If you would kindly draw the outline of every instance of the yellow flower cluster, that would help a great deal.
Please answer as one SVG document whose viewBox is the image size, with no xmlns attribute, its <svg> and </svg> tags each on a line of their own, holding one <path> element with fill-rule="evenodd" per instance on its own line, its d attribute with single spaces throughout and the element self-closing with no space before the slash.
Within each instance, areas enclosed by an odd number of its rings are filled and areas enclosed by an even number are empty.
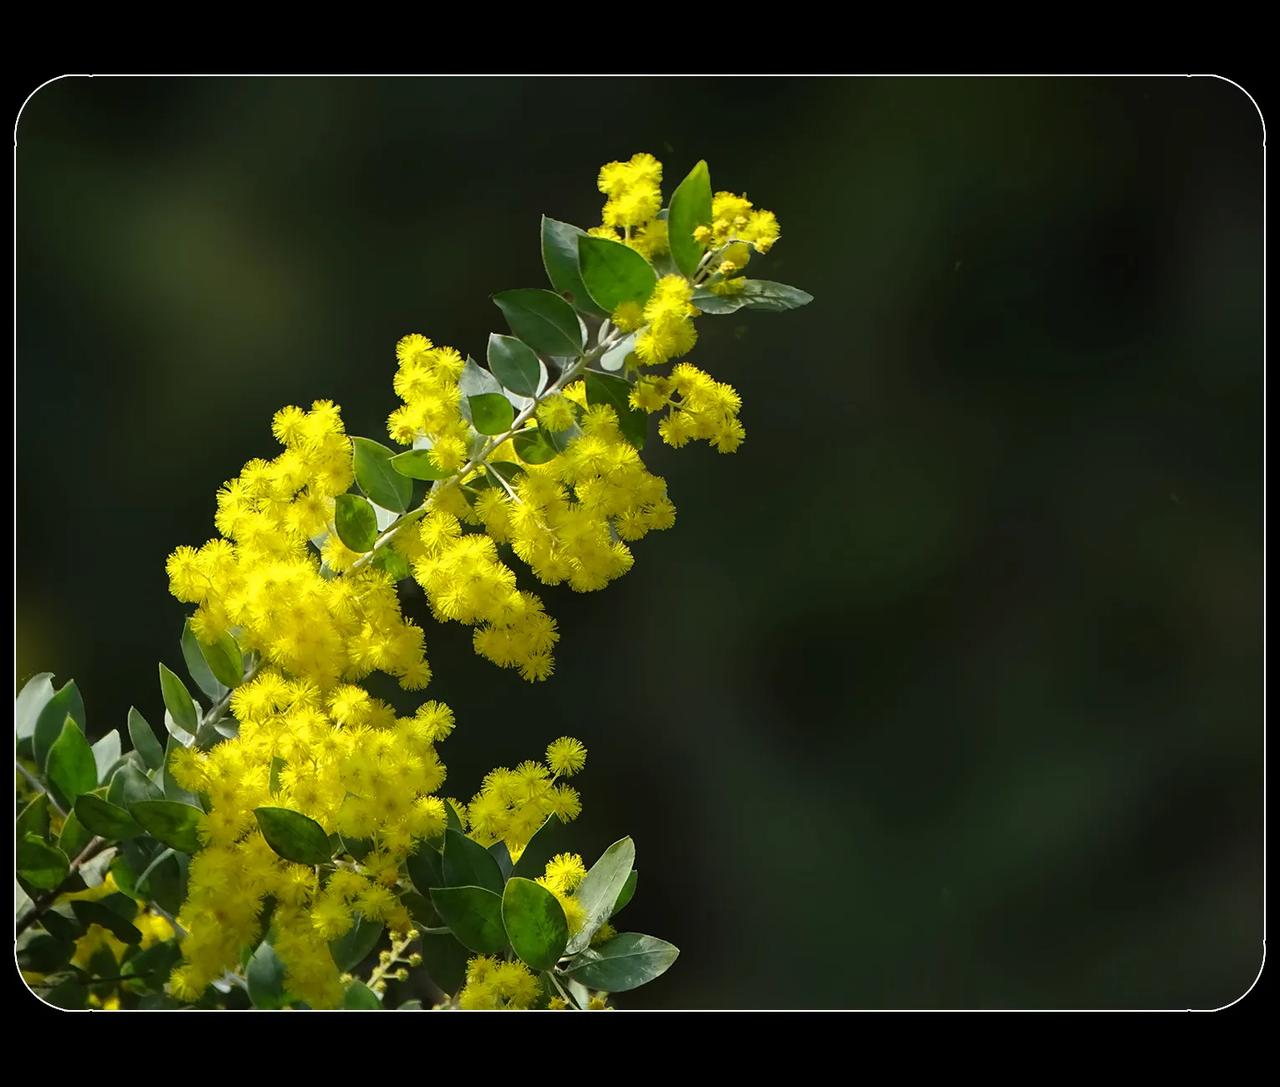
<svg viewBox="0 0 1280 1087">
<path fill-rule="evenodd" d="M 673 275 L 661 277 L 643 310 L 643 328 L 636 337 L 635 353 L 640 363 L 647 366 L 658 365 L 692 349 L 698 337 L 692 319 L 698 312 L 692 301 L 692 284 L 682 276 Z"/>
<path fill-rule="evenodd" d="M 475 956 L 467 962 L 465 985 L 458 995 L 458 1007 L 464 1010 L 524 1010 L 533 1006 L 541 994 L 541 987 L 537 977 L 520 961 L 503 962 L 491 956 Z"/>
<path fill-rule="evenodd" d="M 602 167 L 598 181 L 599 190 L 608 197 L 602 212 L 603 225 L 589 230 L 589 234 L 625 243 L 649 260 L 667 253 L 669 246 L 666 220 L 657 218 L 662 206 L 661 182 L 663 165 L 650 154 L 641 153 L 633 156 L 628 162 L 611 162 Z"/>
<path fill-rule="evenodd" d="M 504 767 L 494 768 L 483 780 L 481 789 L 465 809 L 470 836 L 482 844 L 488 845 L 501 840 L 505 843 L 513 860 L 517 860 L 532 837 L 550 815 L 555 814 L 564 822 L 572 821 L 581 812 L 581 801 L 577 790 L 558 779 L 576 774 L 585 764 L 586 750 L 579 740 L 564 736 L 548 746 L 545 764 L 530 760 L 521 763 L 514 770 Z"/>
<path fill-rule="evenodd" d="M 563 909 L 571 936 L 580 930 L 586 919 L 586 911 L 575 894 L 586 875 L 586 868 L 582 857 L 577 854 L 562 853 L 555 856 L 545 866 L 544 875 L 535 880 L 556 897 Z"/>
<path fill-rule="evenodd" d="M 390 436 L 401 445 L 411 445 L 418 436 L 430 438 L 433 458 L 443 470 L 460 468 L 467 460 L 469 428 L 460 411 L 461 395 L 458 382 L 464 366 L 463 356 L 452 347 L 436 347 L 424 336 L 414 333 L 402 337 L 396 347 L 398 367 L 393 383 L 395 391 L 404 403 L 389 416 L 387 425 Z"/>
<path fill-rule="evenodd" d="M 780 236 L 780 228 L 774 212 L 756 208 L 745 196 L 726 192 L 719 192 L 714 195 L 712 203 L 712 224 L 695 229 L 695 238 L 714 249 L 741 242 L 747 244 L 761 255 L 767 253 Z M 738 268 L 745 267 L 749 254 L 745 246 L 731 258 Z"/>
<path fill-rule="evenodd" d="M 176 990 L 190 997 L 237 963 L 242 948 L 257 938 L 261 901 L 269 895 L 276 899 L 274 947 L 285 965 L 291 992 L 318 1007 L 341 1000 L 341 986 L 327 944 L 351 928 L 356 914 L 405 930 L 410 918 L 393 890 L 415 841 L 443 834 L 446 818 L 443 802 L 434 795 L 446 776 L 434 746 L 451 732 L 455 721 L 447 705 L 425 702 L 412 717 L 398 717 L 391 707 L 355 685 L 342 685 L 324 693 L 311 681 L 290 679 L 272 668 L 232 692 L 231 707 L 240 724 L 239 735 L 205 752 L 181 748 L 172 761 L 173 778 L 184 788 L 207 797 L 210 807 L 198 830 L 205 846 L 191 861 L 188 898 L 178 918 L 188 934 L 183 944 L 185 963 L 175 974 Z M 256 830 L 254 808 L 284 807 L 301 813 L 348 840 L 370 839 L 375 846 L 356 867 L 340 869 L 321 887 L 314 868 L 281 860 Z"/>
<path fill-rule="evenodd" d="M 576 592 L 598 590 L 631 568 L 634 558 L 626 542 L 636 542 L 652 530 L 663 530 L 674 524 L 675 508 L 667 496 L 665 482 L 646 470 L 636 450 L 621 433 L 614 408 L 604 405 L 586 405 L 584 384 L 576 381 L 565 390 L 565 396 L 582 406 L 581 433 L 560 456 L 543 465 L 532 465 L 511 484 L 511 494 L 502 488 L 491 488 L 476 505 L 489 539 L 508 544 L 544 584 L 553 585 L 567 581 Z M 496 636 L 492 633 L 477 634 L 477 650 L 485 652 L 484 642 Z"/>
<path fill-rule="evenodd" d="M 477 627 L 472 640 L 477 653 L 503 667 L 517 667 L 525 679 L 546 679 L 553 669 L 552 649 L 558 638 L 555 621 L 546 614 L 538 597 L 516 589 L 516 574 L 498 559 L 495 540 L 486 534 L 463 534 L 458 518 L 448 512 L 434 511 L 423 518 L 419 531 L 421 551 L 413 563 L 413 575 L 424 590 L 437 620 L 454 620 Z"/>
<path fill-rule="evenodd" d="M 401 615 L 393 584 L 383 572 L 367 567 L 345 578 L 325 579 L 309 543 L 328 529 L 336 495 L 348 489 L 353 479 L 351 445 L 343 429 L 338 407 L 327 401 L 316 401 L 310 413 L 288 406 L 276 414 L 272 429 L 286 450 L 272 461 L 253 460 L 218 492 L 215 524 L 223 538 L 211 540 L 198 550 L 183 545 L 166 560 L 172 595 L 198 606 L 190 621 L 197 639 L 209 645 L 231 631 L 243 649 L 257 651 L 263 660 L 327 689 L 343 679 L 361 679 L 377 669 L 395 675 L 407 689 L 422 688 L 429 678 L 421 629 Z M 323 553 L 330 567 L 343 570 L 356 558 L 331 532 Z"/>
<path fill-rule="evenodd" d="M 666 407 L 670 409 L 659 425 L 659 433 L 667 444 L 679 448 L 692 439 L 706 440 L 721 453 L 734 452 L 745 438 L 745 430 L 737 416 L 742 401 L 733 386 L 716 381 L 704 372 L 686 362 L 674 367 L 669 377 L 646 377 L 638 380 L 630 395 L 631 406 L 652 413 Z"/>
</svg>

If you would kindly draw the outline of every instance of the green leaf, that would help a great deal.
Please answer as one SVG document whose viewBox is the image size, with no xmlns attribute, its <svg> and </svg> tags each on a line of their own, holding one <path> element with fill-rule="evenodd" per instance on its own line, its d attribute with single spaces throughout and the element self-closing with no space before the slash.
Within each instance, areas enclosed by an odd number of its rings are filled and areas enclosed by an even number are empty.
<svg viewBox="0 0 1280 1087">
<path fill-rule="evenodd" d="M 584 921 L 582 926 L 569 942 L 567 953 L 573 955 L 586 948 L 595 932 L 608 918 L 634 865 L 635 849 L 631 838 L 627 837 L 611 845 L 589 871 L 575 894 L 584 911 Z"/>
<path fill-rule="evenodd" d="M 585 374 L 586 391 L 588 404 L 592 406 L 606 404 L 614 408 L 619 420 L 619 427 L 624 437 L 638 449 L 643 447 L 647 433 L 648 421 L 646 413 L 630 406 L 629 399 L 631 384 L 624 379 L 610 374 L 603 374 L 588 370 Z"/>
<path fill-rule="evenodd" d="M 206 696 L 215 702 L 227 693 L 228 688 L 220 682 L 211 669 L 197 640 L 188 620 L 184 621 L 180 644 L 181 651 L 189 674 Z"/>
<path fill-rule="evenodd" d="M 286 761 L 278 756 L 273 756 L 269 768 L 269 794 L 273 796 L 277 795 L 279 788 L 279 772 L 287 765 Z"/>
<path fill-rule="evenodd" d="M 53 935 L 36 933 L 17 950 L 17 960 L 21 969 L 46 974 L 55 973 L 67 965 L 75 951 L 74 940 L 67 940 Z"/>
<path fill-rule="evenodd" d="M 510 944 L 522 961 L 535 970 L 551 970 L 563 953 L 568 940 L 568 926 L 563 909 L 555 896 L 543 886 L 531 880 L 514 876 L 507 883 L 502 896 L 502 918 Z"/>
<path fill-rule="evenodd" d="M 416 449 L 398 454 L 391 459 L 391 466 L 398 473 L 410 479 L 429 481 L 445 479 L 454 474 L 454 470 L 446 470 L 437 466 L 428 449 Z"/>
<path fill-rule="evenodd" d="M 373 566 L 386 572 L 395 583 L 401 581 L 411 576 L 411 566 L 408 559 L 393 547 L 384 545 L 376 554 L 372 562 Z"/>
<path fill-rule="evenodd" d="M 33 834 L 27 833 L 17 843 L 17 869 L 22 878 L 33 887 L 42 890 L 51 890 L 59 886 L 68 875 L 69 867 L 68 859 L 60 850 Z"/>
<path fill-rule="evenodd" d="M 633 869 L 627 879 L 610 913 L 610 917 L 616 916 L 633 898 L 638 880 L 638 871 Z"/>
<path fill-rule="evenodd" d="M 704 289 L 695 290 L 692 303 L 705 314 L 712 315 L 730 314 L 744 308 L 769 312 L 781 312 L 800 308 L 813 300 L 813 296 L 799 289 L 787 285 L 764 280 L 748 280 L 740 292 L 724 295 L 719 295 Z"/>
<path fill-rule="evenodd" d="M 592 989 L 601 990 L 612 993 L 632 990 L 660 976 L 673 964 L 680 952 L 675 946 L 663 940 L 637 933 L 622 933 L 603 943 L 582 953 L 566 971 L 570 977 Z"/>
<path fill-rule="evenodd" d="M 156 770 L 164 764 L 164 750 L 151 726 L 137 709 L 131 706 L 128 713 L 127 726 L 131 743 L 146 767 Z"/>
<path fill-rule="evenodd" d="M 40 923 L 44 929 L 58 940 L 73 943 L 84 934 L 84 927 L 73 915 L 69 916 L 60 909 L 50 907 L 41 916 Z"/>
<path fill-rule="evenodd" d="M 502 393 L 502 386 L 498 379 L 490 372 L 476 364 L 473 358 L 468 357 L 458 381 L 459 390 L 464 400 L 469 397 L 486 393 Z"/>
<path fill-rule="evenodd" d="M 161 788 L 131 763 L 126 763 L 118 769 L 111 779 L 106 798 L 109 803 L 127 809 L 139 801 L 165 799 Z"/>
<path fill-rule="evenodd" d="M 350 983 L 345 992 L 342 1007 L 346 1010 L 382 1010 L 383 1006 L 378 996 L 361 981 L 355 980 Z"/>
<path fill-rule="evenodd" d="M 70 904 L 76 917 L 86 928 L 91 924 L 97 924 L 108 930 L 118 939 L 127 944 L 136 944 L 141 942 L 142 934 L 129 920 L 100 901 L 75 900 Z"/>
<path fill-rule="evenodd" d="M 422 895 L 429 895 L 430 891 L 445 884 L 441 853 L 429 843 L 421 841 L 414 853 L 410 854 L 406 862 L 407 871 L 414 886 Z"/>
<path fill-rule="evenodd" d="M 236 640 L 228 633 L 224 632 L 213 644 L 207 645 L 197 639 L 200 651 L 209 669 L 221 685 L 228 690 L 239 686 L 243 678 L 244 671 L 243 654 Z"/>
<path fill-rule="evenodd" d="M 504 841 L 500 840 L 488 846 L 488 851 L 498 863 L 500 873 L 504 881 L 511 875 L 513 864 L 508 847 Z"/>
<path fill-rule="evenodd" d="M 562 847 L 565 836 L 564 824 L 557 815 L 553 814 L 548 816 L 530 840 L 513 867 L 512 876 L 530 879 L 536 879 L 544 874 L 546 864 L 556 853 L 565 851 Z"/>
<path fill-rule="evenodd" d="M 450 887 L 467 886 L 478 886 L 500 894 L 503 886 L 502 875 L 497 861 L 485 847 L 455 830 L 446 829 L 442 868 L 445 885 Z"/>
<path fill-rule="evenodd" d="M 430 979 L 444 992 L 451 995 L 457 992 L 464 985 L 467 962 L 472 953 L 450 933 L 430 934 L 424 933 L 421 939 L 420 946 L 424 966 Z"/>
<path fill-rule="evenodd" d="M 385 927 L 382 922 L 365 918 L 357 912 L 353 926 L 341 937 L 330 942 L 329 946 L 332 958 L 341 971 L 349 972 L 355 969 L 372 951 L 381 937 Z"/>
<path fill-rule="evenodd" d="M 76 858 L 93 839 L 93 834 L 72 811 L 64 821 L 58 840 L 58 848 L 69 858 Z"/>
<path fill-rule="evenodd" d="M 578 238 L 579 265 L 583 281 L 592 299 L 609 313 L 614 312 L 623 302 L 633 302 L 643 305 L 649 298 L 657 282 L 656 272 L 641 255 L 624 244 L 607 239 L 584 235 Z"/>
<path fill-rule="evenodd" d="M 16 819 L 16 841 L 21 841 L 26 834 L 30 833 L 43 840 L 47 836 L 50 826 L 50 817 L 47 794 L 41 791 L 23 809 Z"/>
<path fill-rule="evenodd" d="M 123 853 L 119 853 L 110 861 L 109 872 L 122 892 L 136 899 L 143 897 L 137 889 L 136 870 Z"/>
<path fill-rule="evenodd" d="M 615 372 L 623 369 L 629 356 L 634 353 L 635 347 L 636 333 L 629 334 L 610 348 L 601 356 L 599 364 L 601 369 L 610 372 Z"/>
<path fill-rule="evenodd" d="M 194 735 L 199 725 L 199 715 L 191 696 L 182 680 L 161 662 L 159 669 L 162 696 L 166 707 L 174 722 L 187 733 Z"/>
<path fill-rule="evenodd" d="M 453 803 L 446 799 L 444 802 L 446 814 L 446 829 L 453 829 L 460 833 L 464 832 L 462 820 L 458 812 Z M 441 848 L 443 848 L 443 836 L 441 842 Z"/>
<path fill-rule="evenodd" d="M 39 771 L 43 773 L 46 767 L 49 751 L 62 732 L 65 721 L 69 715 L 84 731 L 86 723 L 84 704 L 75 682 L 71 680 L 56 692 L 40 711 L 31 737 L 33 758 Z"/>
<path fill-rule="evenodd" d="M 328 836 L 318 822 L 296 811 L 278 807 L 259 807 L 254 810 L 259 826 L 267 842 L 278 855 L 287 860 L 308 865 L 327 863 L 332 855 Z"/>
<path fill-rule="evenodd" d="M 145 831 L 162 843 L 184 853 L 191 854 L 198 852 L 201 846 L 197 831 L 204 813 L 192 805 L 171 800 L 144 800 L 133 803 L 129 808 L 130 814 Z"/>
<path fill-rule="evenodd" d="M 412 482 L 394 469 L 390 463 L 394 455 L 391 450 L 377 442 L 361 437 L 352 437 L 355 477 L 360 487 L 370 500 L 387 509 L 404 513 L 412 497 Z"/>
<path fill-rule="evenodd" d="M 113 841 L 128 839 L 142 833 L 142 829 L 127 810 L 91 793 L 79 796 L 75 803 L 75 816 L 88 830 L 94 834 Z"/>
<path fill-rule="evenodd" d="M 437 887 L 430 892 L 431 901 L 441 918 L 461 943 L 472 950 L 484 954 L 495 954 L 504 950 L 508 944 L 501 914 L 502 898 L 489 889 L 476 886 Z"/>
<path fill-rule="evenodd" d="M 15 700 L 15 733 L 19 740 L 31 738 L 34 733 L 37 721 L 43 709 L 54 696 L 54 691 L 51 681 L 53 673 L 38 673 L 30 678 L 25 684 Z"/>
<path fill-rule="evenodd" d="M 485 393 L 469 397 L 468 402 L 470 407 L 473 425 L 478 432 L 485 435 L 497 435 L 509 430 L 514 420 L 514 408 L 504 395 L 494 393 Z"/>
<path fill-rule="evenodd" d="M 491 333 L 488 344 L 487 360 L 494 377 L 498 379 L 504 387 L 524 397 L 534 397 L 538 394 L 546 380 L 546 367 L 529 346 L 514 337 Z M 552 299 L 557 296 L 548 294 Z"/>
<path fill-rule="evenodd" d="M 559 357 L 575 357 L 581 354 L 583 347 L 583 333 L 577 314 L 565 300 L 555 293 L 539 289 L 517 289 L 499 293 L 493 296 L 493 301 L 501 309 L 514 336 L 541 354 Z M 489 362 L 495 374 L 510 389 L 532 397 L 537 392 L 526 392 L 508 384 L 493 365 L 492 354 Z"/>
<path fill-rule="evenodd" d="M 353 551 L 366 553 L 373 550 L 378 534 L 376 513 L 372 505 L 364 498 L 355 494 L 340 494 L 335 498 L 335 528 L 340 541 Z"/>
<path fill-rule="evenodd" d="M 526 464 L 537 465 L 549 462 L 559 453 L 539 426 L 521 429 L 514 437 L 513 442 L 517 454 Z"/>
<path fill-rule="evenodd" d="M 283 1007 L 285 1003 L 284 979 L 285 971 L 284 965 L 270 944 L 264 940 L 258 947 L 248 963 L 246 974 L 249 997 L 255 1009 L 274 1010 Z"/>
<path fill-rule="evenodd" d="M 63 980 L 45 992 L 43 998 L 46 1002 L 58 1008 L 66 1010 L 83 1010 L 87 1008 L 89 995 L 87 987 L 79 978 L 73 976 Z"/>
<path fill-rule="evenodd" d="M 667 219 L 670 252 L 677 266 L 686 277 L 693 278 L 706 247 L 694 238 L 694 230 L 700 226 L 710 226 L 712 219 L 712 194 L 707 163 L 703 160 L 698 162 L 673 193 Z"/>
<path fill-rule="evenodd" d="M 93 752 L 81 729 L 71 717 L 66 716 L 61 734 L 49 750 L 46 770 L 46 774 L 55 799 L 65 809 L 70 809 L 77 797 L 94 789 L 98 785 L 97 771 Z"/>
<path fill-rule="evenodd" d="M 117 729 L 113 729 L 93 744 L 91 749 L 94 755 L 96 775 L 100 784 L 106 784 L 110 779 L 110 775 L 120 761 L 122 748 L 120 735 Z"/>
<path fill-rule="evenodd" d="M 541 237 L 543 262 L 550 281 L 560 295 L 581 312 L 595 316 L 609 316 L 607 312 L 596 305 L 588 294 L 579 269 L 578 254 L 578 238 L 586 236 L 585 232 L 576 226 L 544 216 L 541 223 Z"/>
</svg>

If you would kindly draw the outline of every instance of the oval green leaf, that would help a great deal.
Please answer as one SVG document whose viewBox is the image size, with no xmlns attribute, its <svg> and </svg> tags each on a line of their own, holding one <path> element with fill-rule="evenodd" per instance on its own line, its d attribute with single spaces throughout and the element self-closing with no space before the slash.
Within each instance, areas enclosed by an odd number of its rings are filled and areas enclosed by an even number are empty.
<svg viewBox="0 0 1280 1087">
<path fill-rule="evenodd" d="M 570 977 L 591 989 L 601 990 L 612 993 L 632 990 L 660 976 L 674 963 L 680 952 L 675 946 L 663 940 L 637 933 L 622 933 L 600 945 L 582 953 L 566 970 Z"/>
<path fill-rule="evenodd" d="M 69 715 L 83 730 L 87 724 L 83 701 L 74 680 L 69 680 L 42 708 L 37 719 L 31 736 L 33 758 L 40 771 L 44 771 L 50 749 L 61 734 L 66 719 Z"/>
<path fill-rule="evenodd" d="M 545 366 L 527 344 L 514 337 L 491 333 L 488 344 L 487 360 L 494 377 L 506 388 L 522 396 L 531 397 L 537 396 L 546 377 Z M 553 299 L 557 296 L 547 294 Z"/>
<path fill-rule="evenodd" d="M 502 898 L 489 889 L 475 886 L 433 888 L 430 895 L 433 906 L 459 942 L 471 950 L 484 954 L 497 954 L 506 948 L 507 940 L 502 918 Z"/>
<path fill-rule="evenodd" d="M 378 996 L 361 981 L 355 980 L 350 983 L 345 992 L 342 1005 L 343 1010 L 382 1010 L 383 1006 Z"/>
<path fill-rule="evenodd" d="M 91 924 L 97 924 L 111 932 L 113 936 L 127 944 L 137 944 L 141 942 L 142 934 L 129 920 L 99 901 L 76 900 L 71 903 L 71 908 L 78 921 L 87 928 Z"/>
<path fill-rule="evenodd" d="M 444 885 L 452 887 L 473 885 L 485 888 L 499 894 L 502 892 L 503 880 L 498 862 L 486 848 L 458 831 L 450 828 L 446 830 L 442 866 Z"/>
<path fill-rule="evenodd" d="M 110 774 L 120 760 L 122 747 L 120 735 L 117 729 L 112 729 L 109 733 L 94 743 L 91 748 L 94 756 L 96 772 L 99 783 L 105 783 L 109 780 Z"/>
<path fill-rule="evenodd" d="M 255 1008 L 267 1010 L 281 1009 L 285 1002 L 284 977 L 284 965 L 270 944 L 264 940 L 256 949 L 247 966 L 246 977 L 249 997 Z"/>
<path fill-rule="evenodd" d="M 17 843 L 17 873 L 30 885 L 41 890 L 51 890 L 59 886 L 68 875 L 69 865 L 67 857 L 60 850 L 33 834 L 27 833 Z"/>
<path fill-rule="evenodd" d="M 416 449 L 398 454 L 391 459 L 391 465 L 394 470 L 407 478 L 425 481 L 431 481 L 449 478 L 455 471 L 437 467 L 428 449 Z"/>
<path fill-rule="evenodd" d="M 162 695 L 166 708 L 176 724 L 188 733 L 195 734 L 199 724 L 199 715 L 192 698 L 183 681 L 170 669 L 160 662 L 159 672 Z"/>
<path fill-rule="evenodd" d="M 593 300 L 611 314 L 623 302 L 633 302 L 643 305 L 648 299 L 656 284 L 657 278 L 653 269 L 641 255 L 627 246 L 612 240 L 585 235 L 578 238 L 579 265 L 583 281 Z"/>
<path fill-rule="evenodd" d="M 142 828 L 125 808 L 120 807 L 92 793 L 79 796 L 75 803 L 75 814 L 79 821 L 92 833 L 106 839 L 115 841 L 129 839 L 142 833 Z"/>
<path fill-rule="evenodd" d="M 244 671 L 243 654 L 236 640 L 228 633 L 224 632 L 213 644 L 207 645 L 197 640 L 200 652 L 209 669 L 220 684 L 227 689 L 233 689 L 241 683 Z"/>
<path fill-rule="evenodd" d="M 584 923 L 568 943 L 567 954 L 575 954 L 588 947 L 591 937 L 608 918 L 633 868 L 635 856 L 634 842 L 628 836 L 610 846 L 588 872 L 575 895 L 584 910 Z"/>
<path fill-rule="evenodd" d="M 581 354 L 583 346 L 582 328 L 577 315 L 567 301 L 555 293 L 540 289 L 515 289 L 495 294 L 492 299 L 502 311 L 513 334 L 540 354 L 564 357 L 575 357 Z M 496 376 L 506 384 L 505 379 L 494 369 Z M 536 393 L 530 392 L 522 394 L 532 396 Z"/>
<path fill-rule="evenodd" d="M 79 795 L 92 791 L 97 785 L 97 770 L 93 752 L 82 731 L 71 717 L 66 716 L 61 734 L 51 747 L 47 758 L 46 775 L 53 792 L 54 798 L 65 809 L 70 809 Z"/>
<path fill-rule="evenodd" d="M 579 269 L 578 238 L 586 236 L 586 232 L 573 225 L 544 216 L 541 225 L 541 242 L 543 262 L 549 279 L 557 292 L 579 311 L 594 316 L 608 316 L 608 313 L 595 304 L 588 294 Z"/>
<path fill-rule="evenodd" d="M 73 809 L 64 820 L 58 839 L 58 847 L 68 858 L 75 858 L 86 848 L 93 839 L 94 835 L 82 822 Z"/>
<path fill-rule="evenodd" d="M 354 970 L 371 952 L 376 945 L 384 930 L 384 923 L 364 918 L 361 914 L 355 913 L 355 923 L 347 933 L 329 944 L 331 956 L 340 970 L 347 972 Z"/>
<path fill-rule="evenodd" d="M 164 749 L 157 738 L 155 732 L 142 714 L 135 707 L 130 707 L 127 718 L 127 727 L 131 743 L 146 767 L 150 769 L 157 769 L 164 764 Z"/>
<path fill-rule="evenodd" d="M 673 193 L 667 219 L 670 252 L 677 266 L 686 277 L 693 278 L 706 247 L 694 238 L 694 230 L 700 226 L 709 226 L 712 220 L 712 194 L 707 163 L 703 160 L 698 162 Z"/>
<path fill-rule="evenodd" d="M 368 438 L 354 437 L 352 441 L 355 476 L 360 487 L 371 501 L 389 510 L 405 512 L 412 497 L 412 482 L 394 469 L 390 463 L 394 455 L 392 450 Z"/>
<path fill-rule="evenodd" d="M 504 395 L 493 393 L 483 393 L 468 398 L 473 424 L 478 432 L 485 435 L 493 435 L 502 434 L 510 428 L 514 420 L 514 408 Z"/>
<path fill-rule="evenodd" d="M 197 831 L 204 813 L 191 805 L 172 800 L 143 800 L 133 803 L 129 808 L 129 813 L 142 828 L 163 844 L 185 853 L 192 854 L 198 852 L 201 846 Z"/>
<path fill-rule="evenodd" d="M 540 427 L 523 428 L 514 436 L 513 443 L 517 454 L 526 464 L 535 465 L 547 463 L 559 454 Z"/>
<path fill-rule="evenodd" d="M 335 529 L 340 540 L 350 550 L 363 553 L 373 550 L 378 534 L 376 514 L 372 505 L 364 498 L 355 494 L 340 494 L 335 498 Z"/>
<path fill-rule="evenodd" d="M 185 620 L 180 640 L 180 646 L 189 675 L 208 698 L 215 701 L 223 697 L 227 692 L 228 688 L 220 682 L 211 669 L 191 628 L 189 620 Z"/>
<path fill-rule="evenodd" d="M 406 868 L 413 884 L 422 895 L 429 895 L 430 891 L 445 884 L 441 852 L 424 840 L 407 859 Z"/>
<path fill-rule="evenodd" d="M 30 678 L 25 684 L 15 700 L 15 733 L 19 740 L 30 738 L 34 733 L 37 721 L 43 709 L 54 696 L 54 691 L 51 681 L 53 673 L 38 673 Z"/>
<path fill-rule="evenodd" d="M 276 853 L 284 859 L 303 864 L 314 865 L 329 862 L 332 853 L 328 836 L 319 823 L 301 813 L 286 808 L 270 807 L 260 807 L 254 810 L 259 826 L 267 842 Z"/>
<path fill-rule="evenodd" d="M 568 927 L 563 909 L 554 895 L 540 884 L 522 877 L 513 877 L 507 883 L 502 896 L 502 917 L 510 944 L 522 961 L 535 970 L 551 970 L 563 953 L 568 940 Z"/>
<path fill-rule="evenodd" d="M 620 912 L 630 902 L 634 895 L 638 880 L 638 871 L 633 869 L 619 894 L 610 914 L 611 918 Z"/>
</svg>

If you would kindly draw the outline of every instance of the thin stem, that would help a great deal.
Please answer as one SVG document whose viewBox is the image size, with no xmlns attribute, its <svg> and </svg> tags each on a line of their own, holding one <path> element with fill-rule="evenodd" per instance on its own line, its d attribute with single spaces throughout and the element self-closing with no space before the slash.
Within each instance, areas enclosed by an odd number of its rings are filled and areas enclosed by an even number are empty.
<svg viewBox="0 0 1280 1087">
<path fill-rule="evenodd" d="M 553 983 L 568 1006 L 574 1010 L 582 1010 L 579 1006 L 567 992 L 561 984 L 553 969 L 547 972 Z"/>
</svg>

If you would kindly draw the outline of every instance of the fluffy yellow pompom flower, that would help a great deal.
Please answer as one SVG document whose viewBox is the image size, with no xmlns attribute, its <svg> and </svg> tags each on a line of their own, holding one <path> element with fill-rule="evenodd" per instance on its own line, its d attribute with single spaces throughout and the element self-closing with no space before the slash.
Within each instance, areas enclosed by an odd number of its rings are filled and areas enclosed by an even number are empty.
<svg viewBox="0 0 1280 1087">
<path fill-rule="evenodd" d="M 546 763 L 556 775 L 571 776 L 581 770 L 585 764 L 587 751 L 584 745 L 577 739 L 566 736 L 553 741 L 548 747 L 546 753 Z"/>
</svg>

